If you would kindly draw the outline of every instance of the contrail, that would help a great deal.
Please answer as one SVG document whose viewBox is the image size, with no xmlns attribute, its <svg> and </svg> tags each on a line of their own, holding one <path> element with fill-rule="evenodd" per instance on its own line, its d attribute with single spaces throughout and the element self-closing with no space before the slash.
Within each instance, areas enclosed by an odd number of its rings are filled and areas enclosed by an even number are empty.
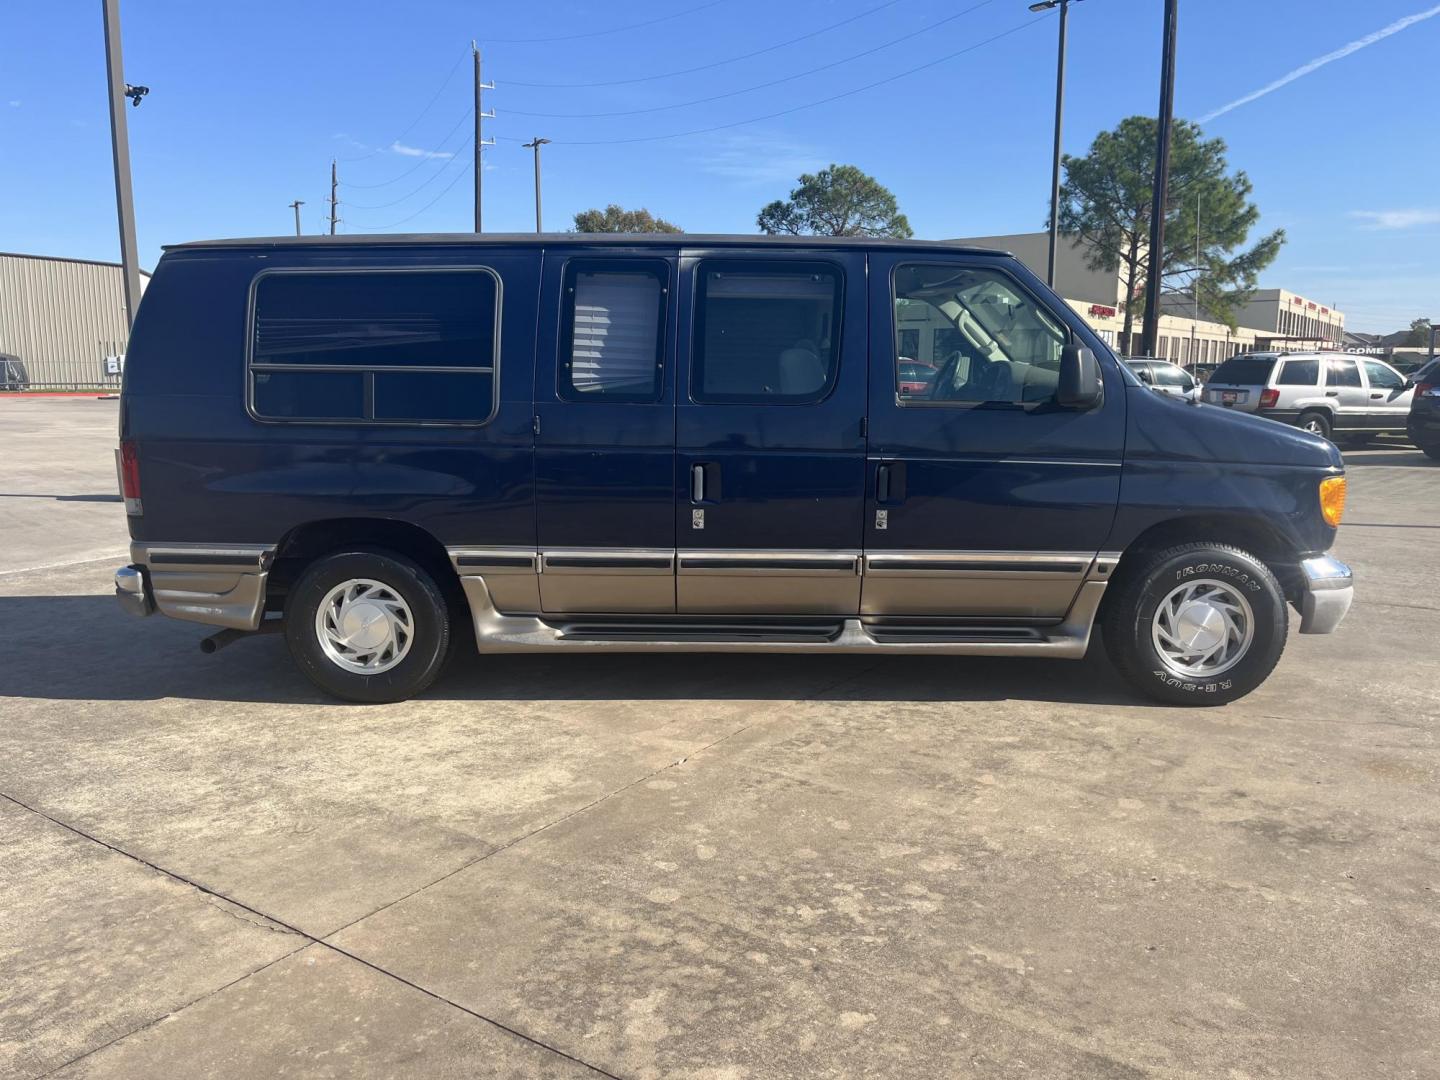
<svg viewBox="0 0 1440 1080">
<path fill-rule="evenodd" d="M 1336 60 L 1341 59 L 1405 29 L 1414 24 L 1440 15 L 1440 4 L 1427 10 L 1400 19 L 1377 31 L 1351 42 L 1336 50 L 1315 59 L 1295 69 L 1260 89 L 1227 104 L 1201 117 L 1200 122 L 1205 123 L 1268 94 Z"/>
</svg>

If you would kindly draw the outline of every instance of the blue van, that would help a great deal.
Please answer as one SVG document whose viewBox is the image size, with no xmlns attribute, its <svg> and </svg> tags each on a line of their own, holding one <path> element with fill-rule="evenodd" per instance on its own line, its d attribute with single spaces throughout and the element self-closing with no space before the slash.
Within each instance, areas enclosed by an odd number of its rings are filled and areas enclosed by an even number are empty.
<svg viewBox="0 0 1440 1080">
<path fill-rule="evenodd" d="M 118 463 L 133 547 L 115 582 L 123 607 L 217 626 L 206 651 L 250 632 L 282 631 L 297 665 L 329 694 L 361 702 L 399 701 L 427 689 L 468 629 L 481 653 L 553 650 L 830 652 L 1083 658 L 1098 622 L 1111 660 L 1144 693 L 1176 704 L 1228 703 L 1259 685 L 1279 661 L 1293 604 L 1303 634 L 1333 631 L 1351 604 L 1351 571 L 1330 556 L 1346 493 L 1342 457 L 1327 440 L 1246 415 L 1156 395 L 1134 377 L 1075 312 L 1010 255 L 951 244 L 849 238 L 572 234 L 273 238 L 192 243 L 166 249 L 137 316 L 124 371 Z"/>
</svg>

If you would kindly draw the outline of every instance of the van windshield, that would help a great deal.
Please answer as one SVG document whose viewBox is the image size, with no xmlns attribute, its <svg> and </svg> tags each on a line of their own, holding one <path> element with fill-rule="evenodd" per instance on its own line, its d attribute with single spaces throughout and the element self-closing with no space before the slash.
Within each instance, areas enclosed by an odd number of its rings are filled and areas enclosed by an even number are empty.
<svg viewBox="0 0 1440 1080">
<path fill-rule="evenodd" d="M 1239 355 L 1224 361 L 1209 379 L 1212 384 L 1253 385 L 1263 385 L 1267 383 L 1275 362 L 1273 358 Z"/>
</svg>

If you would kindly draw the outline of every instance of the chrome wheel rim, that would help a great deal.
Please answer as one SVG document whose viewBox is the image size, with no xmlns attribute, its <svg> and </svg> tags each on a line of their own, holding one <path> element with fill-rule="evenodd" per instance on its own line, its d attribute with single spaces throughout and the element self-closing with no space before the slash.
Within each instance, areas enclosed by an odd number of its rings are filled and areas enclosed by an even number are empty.
<svg viewBox="0 0 1440 1080">
<path fill-rule="evenodd" d="M 1161 661 L 1174 673 L 1185 678 L 1211 678 L 1231 669 L 1246 655 L 1254 637 L 1254 619 L 1251 607 L 1245 597 L 1228 584 L 1214 579 L 1197 579 L 1173 589 L 1159 604 L 1152 620 L 1152 641 Z"/>
<path fill-rule="evenodd" d="M 315 632 L 323 653 L 342 670 L 365 675 L 380 674 L 393 668 L 407 656 L 414 637 L 414 622 L 410 608 L 398 592 L 381 582 L 371 579 L 350 579 L 332 588 L 318 607 L 315 620 Z"/>
<path fill-rule="evenodd" d="M 1324 434 L 1323 428 L 1319 420 L 1311 418 L 1302 425 L 1302 429 L 1313 434 L 1320 435 Z"/>
</svg>

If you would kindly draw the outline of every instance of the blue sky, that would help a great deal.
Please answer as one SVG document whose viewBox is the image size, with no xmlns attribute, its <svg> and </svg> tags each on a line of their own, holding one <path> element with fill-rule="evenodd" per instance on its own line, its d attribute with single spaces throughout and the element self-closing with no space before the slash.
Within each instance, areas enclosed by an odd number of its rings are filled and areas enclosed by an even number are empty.
<svg viewBox="0 0 1440 1080">
<path fill-rule="evenodd" d="M 164 243 L 216 236 L 289 233 L 291 199 L 302 198 L 305 231 L 320 231 L 331 156 L 340 158 L 342 231 L 456 231 L 470 228 L 468 40 L 481 40 L 498 145 L 486 153 L 486 229 L 533 228 L 531 155 L 519 143 L 538 133 L 555 141 L 544 149 L 546 225 L 560 229 L 576 210 L 613 201 L 647 207 L 693 231 L 752 232 L 758 207 L 787 192 L 795 176 L 834 161 L 856 163 L 893 189 L 919 236 L 934 238 L 1038 230 L 1046 217 L 1056 16 L 1028 14 L 1025 0 L 628 0 L 603 4 L 561 0 L 485 4 L 455 0 L 199 3 L 189 0 L 124 0 L 126 77 L 153 90 L 129 115 L 142 263 L 152 267 Z M 1426 17 L 1210 119 L 1205 130 L 1228 141 L 1231 163 L 1251 175 L 1265 230 L 1284 226 L 1290 242 L 1264 279 L 1343 309 L 1353 330 L 1390 330 L 1440 311 L 1440 151 L 1431 60 L 1440 53 L 1440 17 Z M 94 0 L 0 5 L 0 249 L 113 260 L 117 255 L 99 3 Z M 1432 0 L 1181 0 L 1176 114 L 1193 119 L 1214 112 L 1406 17 L 1440 12 Z M 1065 147 L 1073 154 L 1128 114 L 1155 112 L 1161 0 L 1080 0 L 1072 8 Z M 733 64 L 718 61 L 804 38 Z M 708 65 L 686 76 L 623 82 Z"/>
</svg>

